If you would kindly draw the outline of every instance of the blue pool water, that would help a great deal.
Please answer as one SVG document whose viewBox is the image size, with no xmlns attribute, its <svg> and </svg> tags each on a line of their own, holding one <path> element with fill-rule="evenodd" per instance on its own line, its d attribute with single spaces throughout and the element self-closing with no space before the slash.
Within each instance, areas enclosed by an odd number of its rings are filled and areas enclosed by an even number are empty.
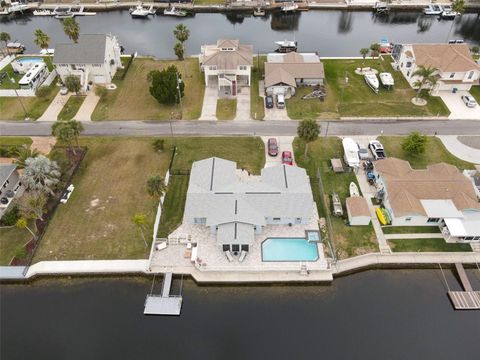
<svg viewBox="0 0 480 360">
<path fill-rule="evenodd" d="M 319 258 L 318 253 L 317 244 L 314 242 L 309 242 L 303 238 L 267 238 L 262 244 L 262 261 L 315 261 Z"/>
<path fill-rule="evenodd" d="M 43 58 L 39 57 L 21 57 L 23 58 L 19 58 L 15 60 L 20 63 L 35 62 L 43 62 Z"/>
</svg>

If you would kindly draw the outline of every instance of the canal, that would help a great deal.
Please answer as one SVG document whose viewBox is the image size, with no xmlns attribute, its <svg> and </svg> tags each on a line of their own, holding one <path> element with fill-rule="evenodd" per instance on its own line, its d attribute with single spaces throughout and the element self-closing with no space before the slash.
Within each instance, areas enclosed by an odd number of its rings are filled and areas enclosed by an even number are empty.
<svg viewBox="0 0 480 360">
<path fill-rule="evenodd" d="M 34 358 L 38 360 L 63 359 L 262 359 L 435 359 L 476 360 L 480 351 L 479 333 L 480 325 L 480 311 L 454 311 L 447 297 L 442 273 L 438 270 L 397 270 L 393 271 L 368 271 L 336 279 L 332 285 L 292 286 L 197 286 L 191 280 L 184 282 L 183 292 L 184 300 L 182 315 L 178 317 L 143 316 L 143 303 L 152 281 L 148 278 L 123 278 L 39 280 L 27 285 L 1 285 L 1 306 L 0 359 L 5 360 Z M 480 285 L 480 270 L 467 270 L 473 286 L 478 289 Z M 458 283 L 450 270 L 444 272 L 451 288 L 458 289 Z"/>
<path fill-rule="evenodd" d="M 191 54 L 199 54 L 201 44 L 212 43 L 221 38 L 239 38 L 243 43 L 253 44 L 255 52 L 266 53 L 275 49 L 274 42 L 286 39 L 294 39 L 299 41 L 299 51 L 317 51 L 322 56 L 359 56 L 359 49 L 386 37 L 392 42 L 444 42 L 450 39 L 463 39 L 472 44 L 480 44 L 480 13 L 468 13 L 453 21 L 440 20 L 433 16 L 425 16 L 420 12 L 393 12 L 386 16 L 375 16 L 371 11 L 314 11 L 292 14 L 273 13 L 264 18 L 257 18 L 247 14 L 237 13 L 224 14 L 216 13 L 200 13 L 191 18 L 182 19 L 160 16 L 150 17 L 146 19 L 132 19 L 128 10 L 98 13 L 94 16 L 77 17 L 82 33 L 110 33 L 116 34 L 128 53 L 137 52 L 144 55 L 151 55 L 163 58 L 173 58 L 174 37 L 171 32 L 177 23 L 184 23 L 190 30 L 190 38 L 187 43 L 187 52 Z M 11 34 L 12 38 L 25 44 L 28 52 L 35 52 L 39 48 L 33 44 L 33 31 L 38 28 L 47 33 L 51 38 L 51 44 L 68 41 L 63 32 L 61 21 L 50 17 L 37 17 L 30 15 L 0 18 L 0 27 Z"/>
</svg>

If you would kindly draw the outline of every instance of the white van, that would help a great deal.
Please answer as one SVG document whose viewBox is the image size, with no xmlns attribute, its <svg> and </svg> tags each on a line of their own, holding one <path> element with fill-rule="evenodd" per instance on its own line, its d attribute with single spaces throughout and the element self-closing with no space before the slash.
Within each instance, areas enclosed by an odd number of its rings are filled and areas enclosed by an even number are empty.
<svg viewBox="0 0 480 360">
<path fill-rule="evenodd" d="M 278 109 L 282 109 L 285 108 L 285 99 L 283 94 L 277 94 L 276 97 L 276 104 Z"/>
</svg>

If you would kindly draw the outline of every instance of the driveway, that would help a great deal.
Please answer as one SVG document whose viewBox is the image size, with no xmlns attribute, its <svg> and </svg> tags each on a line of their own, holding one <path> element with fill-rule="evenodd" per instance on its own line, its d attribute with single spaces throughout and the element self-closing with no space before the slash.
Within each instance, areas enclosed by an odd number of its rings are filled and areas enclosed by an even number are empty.
<svg viewBox="0 0 480 360">
<path fill-rule="evenodd" d="M 200 116 L 199 120 L 217 120 L 216 114 L 216 110 L 218 95 L 218 91 L 216 87 L 206 87 L 205 90 L 203 103 L 201 116 Z"/>
<path fill-rule="evenodd" d="M 438 136 L 441 140 L 444 145 L 450 153 L 459 158 L 466 161 L 476 164 L 480 164 L 480 149 L 476 149 L 472 147 L 468 146 L 464 144 L 458 140 L 457 136 L 450 136 Z"/>
<path fill-rule="evenodd" d="M 72 95 L 73 94 L 69 92 L 69 93 L 65 95 L 61 95 L 59 90 L 56 96 L 52 101 L 41 117 L 36 120 L 40 122 L 47 121 L 56 121 L 59 114 L 68 100 Z"/>
<path fill-rule="evenodd" d="M 251 120 L 250 113 L 250 88 L 248 87 L 242 87 L 240 92 L 238 92 L 236 98 L 237 98 L 237 102 L 236 115 L 234 120 L 237 121 L 247 121 Z"/>
<path fill-rule="evenodd" d="M 265 145 L 265 168 L 275 166 L 281 164 L 281 153 L 284 151 L 291 151 L 293 159 L 295 164 L 294 154 L 293 149 L 293 144 L 294 136 L 261 136 L 262 139 Z M 273 137 L 276 138 L 279 149 L 279 154 L 275 157 L 268 155 L 268 149 L 267 145 L 268 139 Z"/>
<path fill-rule="evenodd" d="M 466 91 L 460 91 L 454 94 L 455 93 L 444 91 L 440 91 L 439 95 L 449 109 L 451 113 L 448 119 L 459 119 L 480 120 L 480 106 L 478 105 L 473 108 L 468 108 L 464 103 L 461 98 L 462 95 L 471 95 Z"/>
<path fill-rule="evenodd" d="M 100 97 L 96 95 L 94 89 L 91 89 L 88 93 L 84 101 L 77 112 L 73 119 L 75 119 L 82 122 L 89 121 L 91 121 L 91 114 L 92 116 L 94 110 L 100 99 Z"/>
</svg>

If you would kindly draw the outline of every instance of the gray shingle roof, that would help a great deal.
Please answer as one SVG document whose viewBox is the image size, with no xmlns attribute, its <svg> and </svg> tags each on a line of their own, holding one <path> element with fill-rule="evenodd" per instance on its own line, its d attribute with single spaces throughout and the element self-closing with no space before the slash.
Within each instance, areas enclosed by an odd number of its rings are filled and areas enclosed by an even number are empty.
<svg viewBox="0 0 480 360">
<path fill-rule="evenodd" d="M 65 43 L 57 44 L 55 48 L 55 52 L 53 60 L 53 64 L 103 64 L 105 60 L 106 48 L 106 41 L 107 35 L 103 34 L 84 34 L 79 37 L 78 43 Z"/>
<path fill-rule="evenodd" d="M 221 245 L 224 244 L 253 244 L 254 240 L 254 229 L 253 225 L 249 224 L 241 223 L 234 222 L 234 223 L 223 224 L 218 226 L 217 239 L 217 243 Z"/>
<path fill-rule="evenodd" d="M 0 164 L 0 186 L 2 186 L 15 170 L 17 166 L 14 164 Z"/>
</svg>

